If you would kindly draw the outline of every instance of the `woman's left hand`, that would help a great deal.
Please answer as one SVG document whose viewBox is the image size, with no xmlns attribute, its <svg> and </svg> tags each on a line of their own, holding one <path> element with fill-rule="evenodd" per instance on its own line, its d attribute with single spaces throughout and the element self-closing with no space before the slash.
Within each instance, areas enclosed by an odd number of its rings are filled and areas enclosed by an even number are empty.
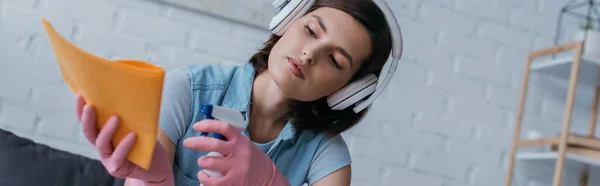
<svg viewBox="0 0 600 186">
<path fill-rule="evenodd" d="M 286 178 L 277 169 L 269 157 L 262 151 L 252 144 L 252 142 L 233 126 L 225 122 L 214 120 L 203 120 L 194 124 L 193 129 L 200 132 L 215 132 L 220 134 L 227 138 L 227 142 L 211 137 L 198 136 L 187 138 L 183 143 L 185 147 L 196 150 L 208 152 L 218 152 L 224 156 L 222 157 L 203 156 L 199 158 L 197 162 L 199 166 L 205 169 L 219 172 L 224 176 L 220 177 L 210 177 L 202 170 L 198 172 L 197 176 L 201 183 L 206 186 L 221 185 L 252 185 L 269 186 L 290 185 Z"/>
</svg>

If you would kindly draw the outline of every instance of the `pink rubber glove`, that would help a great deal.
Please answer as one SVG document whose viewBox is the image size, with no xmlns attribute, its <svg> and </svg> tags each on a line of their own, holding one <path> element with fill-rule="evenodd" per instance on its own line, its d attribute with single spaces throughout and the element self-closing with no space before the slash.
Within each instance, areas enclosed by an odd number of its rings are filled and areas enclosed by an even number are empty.
<svg viewBox="0 0 600 186">
<path fill-rule="evenodd" d="M 269 157 L 262 151 L 252 144 L 252 142 L 233 126 L 225 122 L 214 120 L 203 120 L 194 124 L 193 129 L 200 132 L 214 132 L 219 133 L 226 137 L 228 141 L 224 141 L 210 137 L 198 136 L 187 138 L 184 142 L 184 146 L 191 149 L 208 152 L 219 152 L 224 157 L 217 157 L 203 156 L 198 159 L 198 165 L 205 169 L 219 172 L 224 176 L 220 177 L 210 177 L 203 171 L 199 171 L 197 175 L 201 183 L 206 186 L 227 185 L 277 186 L 286 186 L 290 185 L 287 179 L 276 169 L 275 165 Z"/>
<path fill-rule="evenodd" d="M 168 161 L 167 153 L 159 142 L 156 143 L 152 161 L 148 170 L 144 170 L 126 159 L 127 155 L 135 142 L 136 137 L 134 133 L 130 133 L 121 141 L 117 147 L 113 149 L 111 142 L 110 142 L 119 124 L 119 119 L 115 116 L 109 119 L 102 129 L 98 131 L 96 123 L 96 113 L 92 106 L 86 104 L 83 98 L 78 94 L 76 100 L 76 110 L 77 116 L 82 125 L 83 132 L 88 140 L 96 149 L 100 156 L 103 165 L 110 175 L 121 179 L 128 178 L 133 179 L 130 185 L 151 186 L 170 186 L 174 185 L 174 178 L 171 165 Z"/>
</svg>

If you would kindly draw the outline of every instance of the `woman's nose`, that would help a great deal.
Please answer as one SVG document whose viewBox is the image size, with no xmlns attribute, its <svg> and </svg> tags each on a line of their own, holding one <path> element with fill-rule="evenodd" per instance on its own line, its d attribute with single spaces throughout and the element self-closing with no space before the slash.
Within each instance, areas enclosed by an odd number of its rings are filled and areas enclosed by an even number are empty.
<svg viewBox="0 0 600 186">
<path fill-rule="evenodd" d="M 302 63 L 307 64 L 312 64 L 316 63 L 316 60 L 321 52 L 324 48 L 325 47 L 324 43 L 319 43 L 321 42 L 317 43 L 314 43 L 305 47 L 302 53 L 301 59 Z"/>
<path fill-rule="evenodd" d="M 312 64 L 314 60 L 313 57 L 312 53 L 310 52 L 306 52 L 305 50 L 302 55 L 301 60 L 303 64 Z"/>
</svg>

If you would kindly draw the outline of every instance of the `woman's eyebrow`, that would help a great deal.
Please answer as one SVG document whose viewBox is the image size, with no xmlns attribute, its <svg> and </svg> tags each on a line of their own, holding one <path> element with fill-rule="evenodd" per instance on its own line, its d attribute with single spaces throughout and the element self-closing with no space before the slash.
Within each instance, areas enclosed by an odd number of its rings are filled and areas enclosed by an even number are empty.
<svg viewBox="0 0 600 186">
<path fill-rule="evenodd" d="M 312 17 L 314 17 L 318 22 L 321 27 L 325 33 L 327 33 L 327 29 L 324 23 L 323 24 L 323 20 L 320 16 L 316 15 L 313 14 Z"/>
</svg>

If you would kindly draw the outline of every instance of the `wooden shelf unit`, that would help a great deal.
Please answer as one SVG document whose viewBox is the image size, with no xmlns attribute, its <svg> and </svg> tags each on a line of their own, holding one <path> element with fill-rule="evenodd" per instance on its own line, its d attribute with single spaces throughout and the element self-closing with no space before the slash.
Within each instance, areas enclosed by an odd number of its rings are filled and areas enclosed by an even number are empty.
<svg viewBox="0 0 600 186">
<path fill-rule="evenodd" d="M 600 93 L 600 65 L 600 59 L 585 56 L 582 56 L 584 41 L 574 41 L 555 46 L 534 51 L 527 56 L 526 67 L 523 77 L 521 88 L 520 96 L 513 134 L 510 152 L 509 163 L 505 185 L 510 186 L 512 182 L 516 160 L 541 160 L 554 162 L 553 186 L 560 186 L 563 179 L 563 170 L 567 161 L 574 162 L 585 165 L 579 181 L 581 186 L 587 186 L 589 169 L 589 166 L 600 166 L 600 160 L 587 157 L 580 156 L 571 152 L 573 146 L 600 149 L 600 141 L 594 139 L 594 135 L 597 120 L 598 104 Z M 537 71 L 564 78 L 569 81 L 563 118 L 560 135 L 559 137 L 547 137 L 539 139 L 520 139 L 521 130 L 525 104 L 529 84 L 530 72 Z M 591 115 L 588 132 L 587 136 L 580 136 L 570 133 L 571 121 L 578 81 L 580 80 L 580 74 L 584 78 L 581 82 L 595 86 L 594 102 L 591 109 Z M 545 56 L 567 51 L 574 51 L 573 58 L 566 58 L 551 60 L 545 63 L 536 64 L 532 64 L 534 59 Z M 539 152 L 517 153 L 519 147 L 543 146 L 545 145 L 554 146 L 557 150 L 553 152 Z"/>
</svg>

